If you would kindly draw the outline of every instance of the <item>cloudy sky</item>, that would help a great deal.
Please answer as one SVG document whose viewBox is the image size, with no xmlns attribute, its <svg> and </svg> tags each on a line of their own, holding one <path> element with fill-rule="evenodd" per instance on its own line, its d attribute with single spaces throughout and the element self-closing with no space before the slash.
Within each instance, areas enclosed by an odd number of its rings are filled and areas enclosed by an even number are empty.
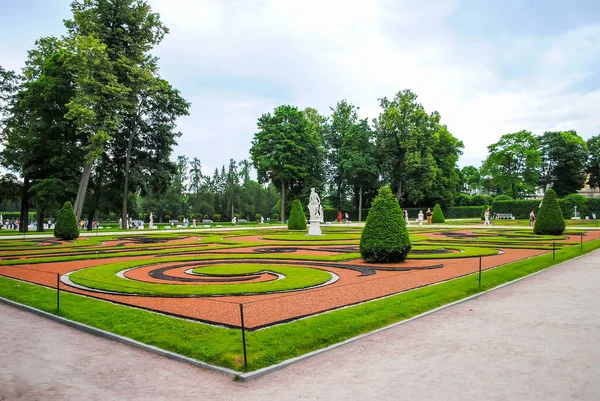
<svg viewBox="0 0 600 401">
<path fill-rule="evenodd" d="M 513 0 L 495 1 L 473 0 L 431 0 L 424 2 L 408 0 L 297 0 L 148 0 L 154 11 L 159 13 L 171 32 L 155 52 L 160 58 L 162 74 L 192 102 L 191 115 L 178 121 L 183 134 L 175 153 L 200 158 L 206 173 L 233 159 L 246 159 L 259 116 L 282 104 L 314 107 L 324 114 L 342 98 L 360 107 L 360 117 L 375 118 L 379 112 L 377 99 L 407 88 L 417 93 L 426 110 L 437 110 L 452 133 L 464 142 L 465 148 L 460 165 L 480 165 L 486 154 L 486 148 L 503 134 L 525 129 L 540 134 L 547 130 L 575 129 L 584 139 L 600 133 L 600 2 L 596 0 Z M 12 69 L 20 69 L 27 51 L 38 37 L 65 33 L 61 20 L 70 17 L 69 0 L 0 0 L 0 65 Z"/>
</svg>

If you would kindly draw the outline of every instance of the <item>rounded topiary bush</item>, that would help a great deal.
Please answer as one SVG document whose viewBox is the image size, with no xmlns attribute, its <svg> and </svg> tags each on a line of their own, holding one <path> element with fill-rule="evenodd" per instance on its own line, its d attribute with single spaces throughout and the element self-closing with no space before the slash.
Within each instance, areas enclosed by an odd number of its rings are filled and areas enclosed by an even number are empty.
<svg viewBox="0 0 600 401">
<path fill-rule="evenodd" d="M 73 240 L 79 237 L 79 231 L 77 222 L 75 214 L 71 202 L 65 202 L 62 208 L 57 217 L 56 224 L 54 230 L 54 237 L 64 240 Z"/>
<path fill-rule="evenodd" d="M 365 227 L 362 233 L 360 243 L 360 251 L 361 255 L 366 262 L 374 263 L 389 262 L 403 262 L 411 249 L 411 244 L 409 236 L 399 204 L 387 185 L 379 189 L 379 194 L 373 202 L 365 223 Z"/>
<path fill-rule="evenodd" d="M 302 205 L 298 199 L 294 200 L 288 221 L 288 229 L 293 230 L 307 230 L 306 218 L 303 209 Z"/>
<path fill-rule="evenodd" d="M 432 217 L 432 222 L 433 224 L 440 223 L 445 223 L 445 218 L 439 204 L 436 204 L 433 210 Z"/>
<path fill-rule="evenodd" d="M 564 231 L 566 225 L 560 208 L 557 200 L 555 191 L 551 189 L 548 189 L 545 194 L 534 225 L 534 233 L 540 235 L 561 235 Z"/>
<path fill-rule="evenodd" d="M 507 195 L 499 195 L 495 197 L 494 196 L 494 201 L 503 201 L 512 200 L 512 197 L 511 197 Z"/>
</svg>

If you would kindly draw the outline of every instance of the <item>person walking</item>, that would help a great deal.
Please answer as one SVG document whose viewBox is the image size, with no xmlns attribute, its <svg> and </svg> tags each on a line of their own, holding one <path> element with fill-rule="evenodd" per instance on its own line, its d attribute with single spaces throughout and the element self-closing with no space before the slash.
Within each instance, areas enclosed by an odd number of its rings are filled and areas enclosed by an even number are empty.
<svg viewBox="0 0 600 401">
<path fill-rule="evenodd" d="M 346 225 L 349 225 L 350 223 L 349 216 L 347 212 L 345 212 L 345 215 Z"/>
<path fill-rule="evenodd" d="M 427 218 L 427 223 L 430 224 L 432 223 L 432 213 L 429 207 L 426 212 Z"/>
<path fill-rule="evenodd" d="M 491 226 L 490 217 L 490 210 L 488 206 L 484 214 L 484 226 Z"/>
<path fill-rule="evenodd" d="M 530 227 L 533 227 L 535 222 L 536 217 L 533 209 L 532 209 L 529 216 L 529 223 Z"/>
<path fill-rule="evenodd" d="M 342 212 L 340 211 L 338 211 L 338 215 L 337 218 L 340 225 L 342 221 Z"/>
<path fill-rule="evenodd" d="M 422 227 L 423 220 L 424 216 L 422 210 L 420 210 L 418 214 L 418 223 L 419 227 Z"/>
</svg>

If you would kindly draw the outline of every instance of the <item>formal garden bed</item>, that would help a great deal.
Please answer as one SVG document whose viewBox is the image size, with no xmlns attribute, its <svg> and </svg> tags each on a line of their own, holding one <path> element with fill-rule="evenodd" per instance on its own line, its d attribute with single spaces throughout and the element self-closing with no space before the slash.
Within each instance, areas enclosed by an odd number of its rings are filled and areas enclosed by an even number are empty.
<svg viewBox="0 0 600 401">
<path fill-rule="evenodd" d="M 429 229 L 411 233 L 412 248 L 405 263 L 365 263 L 358 252 L 359 227 L 323 227 L 324 236 L 306 239 L 304 235 L 283 230 L 246 231 L 188 236 L 180 234 L 136 236 L 131 235 L 61 242 L 36 240 L 19 240 L 0 245 L 0 296 L 47 311 L 56 312 L 56 286 L 60 279 L 60 312 L 62 316 L 217 365 L 240 370 L 258 369 L 386 325 L 520 277 L 591 250 L 600 246 L 600 232 L 590 231 L 583 236 L 568 232 L 560 236 L 537 236 L 526 230 L 465 229 L 441 230 Z M 240 337 L 240 304 L 243 304 L 249 365 L 244 367 Z M 482 267 L 482 286 L 473 276 Z"/>
</svg>

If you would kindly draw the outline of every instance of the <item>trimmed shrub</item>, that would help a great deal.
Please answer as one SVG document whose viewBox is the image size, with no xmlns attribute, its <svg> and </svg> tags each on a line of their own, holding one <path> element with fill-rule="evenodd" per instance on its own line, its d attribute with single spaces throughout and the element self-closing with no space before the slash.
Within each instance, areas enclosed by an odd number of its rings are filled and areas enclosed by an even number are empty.
<svg viewBox="0 0 600 401">
<path fill-rule="evenodd" d="M 537 213 L 539 209 L 540 200 L 503 200 L 497 201 L 495 200 L 492 204 L 492 208 L 496 213 L 505 214 L 511 214 L 517 219 L 529 219 L 529 215 L 532 209 Z"/>
<path fill-rule="evenodd" d="M 494 201 L 499 201 L 512 200 L 512 197 L 511 197 L 507 195 L 499 195 L 494 198 Z"/>
<path fill-rule="evenodd" d="M 432 222 L 433 224 L 440 223 L 445 223 L 445 220 L 444 215 L 441 208 L 439 204 L 436 204 L 433 210 L 432 217 Z"/>
<path fill-rule="evenodd" d="M 262 216 L 260 213 L 256 213 L 254 217 L 255 217 L 255 221 L 256 221 L 260 222 L 260 220 Z"/>
<path fill-rule="evenodd" d="M 593 218 L 592 214 L 596 214 L 596 218 L 600 218 L 600 198 L 591 198 L 589 199 L 588 200 L 588 212 L 590 216 L 590 218 Z"/>
<path fill-rule="evenodd" d="M 561 235 L 564 231 L 566 225 L 560 208 L 557 200 L 555 191 L 551 189 L 548 189 L 545 194 L 542 204 L 534 224 L 534 233 L 540 235 Z"/>
<path fill-rule="evenodd" d="M 366 262 L 374 263 L 389 262 L 404 262 L 408 253 L 411 249 L 411 244 L 409 236 L 402 213 L 399 205 L 389 186 L 380 187 L 379 194 L 373 202 L 366 220 L 366 224 L 361 236 L 360 245 L 360 251 L 361 255 Z"/>
<path fill-rule="evenodd" d="M 64 240 L 73 240 L 79 238 L 79 231 L 77 222 L 75 214 L 71 202 L 65 202 L 60 212 L 59 212 L 54 230 L 54 237 Z"/>
<path fill-rule="evenodd" d="M 588 203 L 589 199 L 587 197 L 577 194 L 571 194 L 563 198 L 558 200 L 559 207 L 560 207 L 564 218 L 569 219 L 574 216 L 574 207 L 577 206 L 577 211 L 580 217 L 585 218 L 589 211 L 588 208 Z"/>
<path fill-rule="evenodd" d="M 306 219 L 301 202 L 297 199 L 293 201 L 292 207 L 288 221 L 288 230 L 306 230 L 307 228 Z"/>
<path fill-rule="evenodd" d="M 222 216 L 220 216 L 222 215 L 217 213 L 213 215 L 213 221 L 220 222 Z"/>
</svg>

